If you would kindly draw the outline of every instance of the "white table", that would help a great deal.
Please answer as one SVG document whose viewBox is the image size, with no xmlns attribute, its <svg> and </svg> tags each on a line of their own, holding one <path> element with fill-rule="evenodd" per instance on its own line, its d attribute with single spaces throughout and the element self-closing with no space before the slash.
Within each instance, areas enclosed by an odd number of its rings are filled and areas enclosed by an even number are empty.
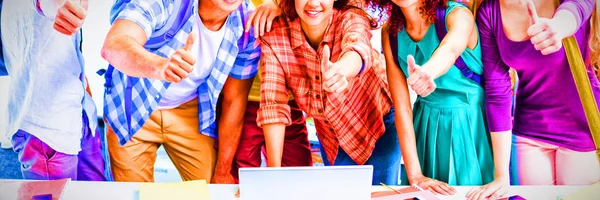
<svg viewBox="0 0 600 200">
<path fill-rule="evenodd" d="M 63 197 L 64 200 L 137 200 L 138 190 L 140 183 L 108 182 L 90 182 L 70 181 L 68 185 Z M 514 186 L 510 189 L 512 194 L 518 194 L 529 200 L 555 200 L 557 196 L 570 194 L 582 188 L 581 186 Z M 237 189 L 237 185 L 209 185 L 209 191 L 211 196 L 211 200 L 237 200 L 234 196 Z M 18 189 L 13 182 L 22 182 L 25 180 L 0 180 L 0 200 L 12 200 L 14 195 Z M 457 186 L 457 195 L 453 197 L 445 197 L 440 199 L 465 199 L 459 197 L 464 195 L 473 187 L 461 186 Z M 379 186 L 373 186 L 373 191 L 387 190 Z M 402 187 L 393 187 L 397 189 Z"/>
</svg>

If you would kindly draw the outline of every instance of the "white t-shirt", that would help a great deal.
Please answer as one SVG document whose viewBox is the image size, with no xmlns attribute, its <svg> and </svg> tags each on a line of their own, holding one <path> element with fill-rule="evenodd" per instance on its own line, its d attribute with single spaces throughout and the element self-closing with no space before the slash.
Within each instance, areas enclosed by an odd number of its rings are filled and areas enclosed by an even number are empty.
<svg viewBox="0 0 600 200">
<path fill-rule="evenodd" d="M 192 48 L 192 55 L 196 55 L 196 62 L 193 70 L 189 75 L 189 76 L 178 83 L 172 83 L 165 92 L 157 107 L 158 110 L 175 108 L 189 101 L 194 99 L 198 96 L 197 91 L 198 86 L 202 83 L 205 82 L 211 71 L 213 63 L 216 59 L 217 53 L 224 38 L 225 30 L 224 25 L 219 31 L 211 31 L 205 27 L 198 15 L 195 15 L 197 22 L 196 26 L 194 26 L 193 30 L 199 33 L 197 39 Z"/>
</svg>

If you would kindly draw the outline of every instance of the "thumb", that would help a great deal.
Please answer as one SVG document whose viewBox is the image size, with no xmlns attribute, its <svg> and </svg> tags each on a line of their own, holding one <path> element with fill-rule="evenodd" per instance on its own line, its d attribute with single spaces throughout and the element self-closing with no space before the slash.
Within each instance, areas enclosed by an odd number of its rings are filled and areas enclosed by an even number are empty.
<svg viewBox="0 0 600 200">
<path fill-rule="evenodd" d="M 184 47 L 183 48 L 184 50 L 189 52 L 191 51 L 193 46 L 196 41 L 197 37 L 197 32 L 193 30 L 188 36 Z"/>
<path fill-rule="evenodd" d="M 330 50 L 327 44 L 323 48 L 322 54 L 321 67 L 321 71 L 324 73 L 328 71 L 329 70 L 330 54 Z"/>
<path fill-rule="evenodd" d="M 537 13 L 535 5 L 533 1 L 534 0 L 526 0 L 527 7 L 527 11 L 529 16 L 532 23 L 533 24 L 537 23 L 539 21 L 539 17 Z"/>
<path fill-rule="evenodd" d="M 80 0 L 80 5 L 87 11 L 88 10 L 88 6 L 89 4 L 88 0 Z"/>
<path fill-rule="evenodd" d="M 407 63 L 408 67 L 409 76 L 416 70 L 417 66 L 415 62 L 415 60 L 413 56 L 412 55 L 408 55 L 407 59 Z"/>
</svg>

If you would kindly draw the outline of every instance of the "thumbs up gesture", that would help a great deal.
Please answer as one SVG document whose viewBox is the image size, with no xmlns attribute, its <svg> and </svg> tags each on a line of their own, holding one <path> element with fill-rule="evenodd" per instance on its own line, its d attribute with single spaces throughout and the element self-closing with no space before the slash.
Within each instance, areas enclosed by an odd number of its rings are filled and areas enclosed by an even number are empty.
<svg viewBox="0 0 600 200">
<path fill-rule="evenodd" d="M 558 23 L 557 23 L 551 19 L 541 18 L 538 16 L 534 2 L 531 0 L 525 0 L 527 5 L 527 9 L 530 19 L 532 25 L 528 28 L 527 33 L 531 38 L 530 40 L 535 47 L 536 50 L 541 51 L 542 54 L 545 55 L 551 54 L 558 51 L 562 48 L 562 39 L 566 36 L 562 36 L 559 31 L 560 29 Z"/>
<path fill-rule="evenodd" d="M 321 73 L 323 78 L 322 83 L 324 90 L 328 92 L 333 92 L 338 93 L 342 92 L 347 89 L 349 83 L 346 76 L 342 74 L 340 68 L 336 65 L 330 61 L 330 50 L 327 44 L 323 48 L 321 64 Z"/>
<path fill-rule="evenodd" d="M 407 82 L 412 89 L 419 95 L 422 97 L 426 97 L 434 91 L 436 87 L 436 85 L 431 75 L 422 70 L 421 66 L 416 64 L 413 56 L 409 55 L 407 59 L 408 65 L 409 78 L 408 78 Z"/>
<path fill-rule="evenodd" d="M 68 35 L 72 35 L 77 32 L 79 28 L 83 25 L 84 19 L 86 18 L 88 6 L 88 0 L 79 0 L 79 3 L 74 2 L 77 0 L 66 0 L 58 9 L 56 14 L 54 20 L 53 28 L 57 31 L 63 34 Z"/>
<path fill-rule="evenodd" d="M 178 50 L 171 56 L 170 56 L 165 65 L 160 72 L 161 79 L 166 81 L 173 82 L 179 82 L 184 79 L 187 78 L 192 71 L 196 62 L 195 56 L 192 53 L 192 48 L 197 38 L 197 31 L 193 31 L 189 34 L 184 47 Z"/>
</svg>

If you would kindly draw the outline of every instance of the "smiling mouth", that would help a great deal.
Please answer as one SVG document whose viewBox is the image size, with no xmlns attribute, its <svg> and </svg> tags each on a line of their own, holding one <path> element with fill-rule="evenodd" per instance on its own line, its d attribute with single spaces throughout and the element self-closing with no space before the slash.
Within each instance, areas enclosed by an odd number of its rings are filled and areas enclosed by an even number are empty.
<svg viewBox="0 0 600 200">
<path fill-rule="evenodd" d="M 310 17 L 316 17 L 323 12 L 321 11 L 306 11 L 307 15 Z"/>
</svg>

